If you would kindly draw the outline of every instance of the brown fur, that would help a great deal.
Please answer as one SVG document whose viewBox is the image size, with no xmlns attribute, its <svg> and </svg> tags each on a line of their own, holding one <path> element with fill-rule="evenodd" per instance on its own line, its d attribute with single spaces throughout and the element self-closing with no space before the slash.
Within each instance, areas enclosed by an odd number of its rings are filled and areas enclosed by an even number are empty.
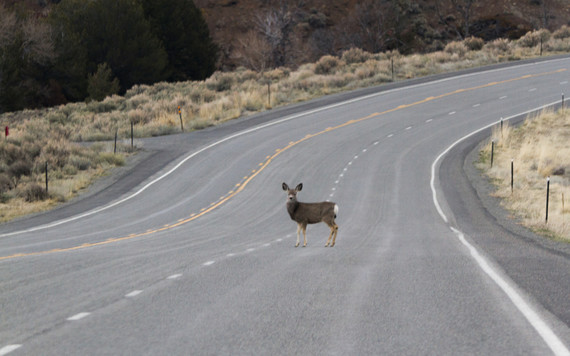
<svg viewBox="0 0 570 356">
<path fill-rule="evenodd" d="M 331 230 L 329 237 L 325 246 L 333 247 L 335 244 L 336 238 L 338 231 L 338 226 L 335 222 L 336 215 L 335 208 L 338 209 L 337 205 L 332 202 L 308 203 L 298 202 L 296 195 L 302 188 L 302 182 L 294 189 L 290 189 L 286 183 L 282 183 L 283 190 L 287 192 L 287 200 L 286 207 L 291 219 L 298 223 L 297 236 L 297 242 L 295 247 L 299 246 L 300 241 L 300 231 L 303 231 L 304 241 L 303 248 L 307 246 L 306 230 L 307 224 L 313 224 L 323 222 L 327 224 Z"/>
</svg>

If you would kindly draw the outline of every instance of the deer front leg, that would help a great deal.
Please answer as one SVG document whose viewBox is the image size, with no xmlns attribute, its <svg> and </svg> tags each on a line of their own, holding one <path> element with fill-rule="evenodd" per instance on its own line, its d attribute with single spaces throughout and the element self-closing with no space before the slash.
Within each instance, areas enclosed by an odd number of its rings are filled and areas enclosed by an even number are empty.
<svg viewBox="0 0 570 356">
<path fill-rule="evenodd" d="M 295 247 L 298 247 L 300 243 L 300 237 L 301 225 L 302 224 L 298 223 L 297 232 L 297 241 Z"/>
<path fill-rule="evenodd" d="M 306 247 L 307 246 L 306 229 L 307 225 L 305 222 L 302 226 L 302 229 L 304 237 L 304 243 L 303 247 Z"/>
</svg>

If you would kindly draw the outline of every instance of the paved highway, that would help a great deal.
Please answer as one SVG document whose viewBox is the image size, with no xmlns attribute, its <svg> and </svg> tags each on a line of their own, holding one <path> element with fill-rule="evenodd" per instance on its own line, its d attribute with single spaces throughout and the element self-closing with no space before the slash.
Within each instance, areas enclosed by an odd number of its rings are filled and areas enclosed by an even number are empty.
<svg viewBox="0 0 570 356">
<path fill-rule="evenodd" d="M 570 256 L 562 245 L 544 247 L 540 242 L 518 246 L 518 233 L 504 229 L 478 200 L 463 168 L 467 154 L 488 131 L 466 137 L 495 122 L 560 100 L 561 92 L 570 92 L 570 58 L 549 60 L 396 84 L 387 90 L 369 89 L 330 97 L 277 110 L 201 132 L 148 140 L 145 160 L 101 192 L 50 213 L 0 226 L 0 355 L 235 354 L 318 355 L 396 354 L 401 355 L 433 354 L 568 355 L 570 340 L 568 307 Z M 295 248 L 296 226 L 286 213 L 282 181 L 292 186 L 303 183 L 299 201 L 334 201 L 339 205 L 337 246 L 324 248 L 329 229 L 324 223 L 307 227 L 308 247 Z"/>
</svg>

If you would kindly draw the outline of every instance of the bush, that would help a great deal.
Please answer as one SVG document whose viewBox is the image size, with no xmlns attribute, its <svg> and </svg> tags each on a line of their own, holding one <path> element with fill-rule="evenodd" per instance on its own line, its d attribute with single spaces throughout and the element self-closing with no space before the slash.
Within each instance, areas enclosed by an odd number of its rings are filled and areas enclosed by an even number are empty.
<svg viewBox="0 0 570 356">
<path fill-rule="evenodd" d="M 315 68 L 315 74 L 330 74 L 341 65 L 342 62 L 337 58 L 333 56 L 329 55 L 325 55 L 316 63 Z"/>
<path fill-rule="evenodd" d="M 32 169 L 32 165 L 29 161 L 19 160 L 10 165 L 8 169 L 8 174 L 13 177 L 16 181 L 19 181 L 22 176 L 26 176 L 31 174 Z"/>
<path fill-rule="evenodd" d="M 478 51 L 482 49 L 484 44 L 485 44 L 484 40 L 480 38 L 471 36 L 471 37 L 465 39 L 463 42 L 466 45 L 469 50 L 474 51 Z"/>
<path fill-rule="evenodd" d="M 41 201 L 46 199 L 49 197 L 48 194 L 44 188 L 37 184 L 33 183 L 32 183 L 25 188 L 22 193 L 23 197 L 26 202 L 30 202 Z"/>
<path fill-rule="evenodd" d="M 569 38 L 570 36 L 570 27 L 565 25 L 562 26 L 562 27 L 553 33 L 553 37 L 556 39 L 562 39 Z"/>
<path fill-rule="evenodd" d="M 0 194 L 3 194 L 7 192 L 13 188 L 12 180 L 10 178 L 7 173 L 0 173 Z"/>
<path fill-rule="evenodd" d="M 348 64 L 359 63 L 363 63 L 369 60 L 372 56 L 371 54 L 359 48 L 351 48 L 351 49 L 344 51 L 342 55 L 341 59 Z"/>
<path fill-rule="evenodd" d="M 218 92 L 225 91 L 229 91 L 234 83 L 234 77 L 232 73 L 215 72 L 206 82 L 206 87 L 211 90 L 217 91 Z"/>
<path fill-rule="evenodd" d="M 500 38 L 488 43 L 483 47 L 487 50 L 502 52 L 507 52 L 509 49 L 510 41 L 507 39 Z"/>
<path fill-rule="evenodd" d="M 540 30 L 527 32 L 524 36 L 520 38 L 517 42 L 520 46 L 530 48 L 538 46 L 541 42 L 545 43 L 549 40 L 551 35 L 549 31 L 545 29 Z"/>
<path fill-rule="evenodd" d="M 463 57 L 468 51 L 468 49 L 466 45 L 462 42 L 453 41 L 453 42 L 448 43 L 445 47 L 444 51 L 447 53 L 452 54 L 456 54 L 461 57 Z"/>
<path fill-rule="evenodd" d="M 111 153 L 101 153 L 99 156 L 99 161 L 103 163 L 107 163 L 116 166 L 123 166 L 125 162 L 124 157 L 120 155 Z"/>
</svg>

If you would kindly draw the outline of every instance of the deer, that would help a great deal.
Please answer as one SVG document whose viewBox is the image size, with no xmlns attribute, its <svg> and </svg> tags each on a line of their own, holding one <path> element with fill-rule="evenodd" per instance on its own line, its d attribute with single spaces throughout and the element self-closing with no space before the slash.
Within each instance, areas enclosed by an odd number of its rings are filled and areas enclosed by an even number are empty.
<svg viewBox="0 0 570 356">
<path fill-rule="evenodd" d="M 303 231 L 304 243 L 303 247 L 307 246 L 306 228 L 308 224 L 314 224 L 322 222 L 326 223 L 329 227 L 331 231 L 327 241 L 325 247 L 334 247 L 338 231 L 338 225 L 334 222 L 338 212 L 338 205 L 333 202 L 304 203 L 297 200 L 297 193 L 302 190 L 303 184 L 299 183 L 295 189 L 290 189 L 286 183 L 282 183 L 282 188 L 287 194 L 286 208 L 292 220 L 297 223 L 297 241 L 295 247 L 298 247 L 300 243 L 300 232 Z"/>
</svg>

